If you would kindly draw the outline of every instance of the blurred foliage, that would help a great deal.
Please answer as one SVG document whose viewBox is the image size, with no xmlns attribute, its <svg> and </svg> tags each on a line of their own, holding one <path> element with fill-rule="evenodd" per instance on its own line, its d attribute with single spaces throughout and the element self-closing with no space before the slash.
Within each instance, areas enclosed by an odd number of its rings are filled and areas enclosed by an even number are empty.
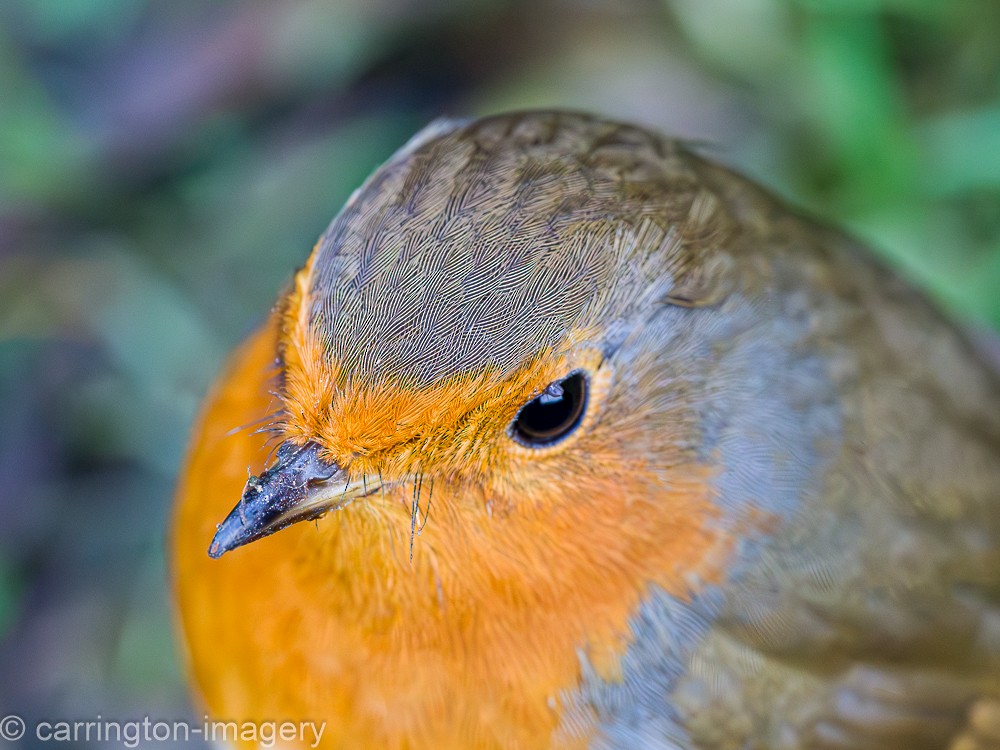
<svg viewBox="0 0 1000 750">
<path fill-rule="evenodd" d="M 366 175 L 421 126 L 436 116 L 478 114 L 513 108 L 567 106 L 645 123 L 692 140 L 823 218 L 848 226 L 972 325 L 1000 325 L 1000 5 L 992 0 L 473 0 L 218 0 L 9 0 L 0 5 L 0 403 L 6 425 L 0 436 L 0 708 L 35 716 L 184 716 L 189 710 L 172 638 L 163 542 L 173 487 L 191 419 L 225 353 L 261 319 L 336 210 Z"/>
<path fill-rule="evenodd" d="M 749 89 L 775 141 L 769 146 L 773 162 L 754 164 L 765 178 L 772 173 L 788 193 L 820 215 L 845 223 L 885 253 L 957 312 L 998 326 L 1000 319 L 1000 4 L 989 2 L 944 3 L 933 0 L 751 0 L 747 2 L 673 0 L 670 4 L 684 33 L 713 72 Z"/>
</svg>

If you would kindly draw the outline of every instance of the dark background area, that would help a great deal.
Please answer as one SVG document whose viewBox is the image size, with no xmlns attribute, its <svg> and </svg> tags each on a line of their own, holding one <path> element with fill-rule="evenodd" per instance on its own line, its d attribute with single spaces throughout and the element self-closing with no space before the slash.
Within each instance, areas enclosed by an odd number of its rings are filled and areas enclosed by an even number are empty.
<svg viewBox="0 0 1000 750">
<path fill-rule="evenodd" d="M 316 0 L 203 2 L 190 0 L 9 0 L 0 2 L 0 715 L 17 712 L 29 719 L 175 719 L 192 715 L 173 638 L 164 544 L 172 496 L 191 421 L 226 352 L 265 316 L 279 291 L 353 188 L 413 133 L 435 117 L 483 114 L 514 108 L 569 106 L 633 120 L 704 144 L 702 149 L 768 185 L 818 216 L 847 225 L 973 329 L 1000 327 L 1000 3 L 929 0 L 578 0 Z"/>
</svg>

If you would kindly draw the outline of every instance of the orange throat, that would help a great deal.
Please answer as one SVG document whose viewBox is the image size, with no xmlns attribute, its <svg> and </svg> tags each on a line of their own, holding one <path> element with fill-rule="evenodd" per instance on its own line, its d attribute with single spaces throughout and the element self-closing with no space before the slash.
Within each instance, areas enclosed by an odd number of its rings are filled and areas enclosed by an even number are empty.
<svg viewBox="0 0 1000 750">
<path fill-rule="evenodd" d="M 605 680 L 620 680 L 619 661 L 630 640 L 629 622 L 653 585 L 683 600 L 697 585 L 718 580 L 728 549 L 710 494 L 709 469 L 694 463 L 673 467 L 668 485 L 639 465 L 612 468 L 614 453 L 590 455 L 604 470 L 551 483 L 521 482 L 517 500 L 474 483 L 424 477 L 419 493 L 405 480 L 312 524 L 299 524 L 214 561 L 205 552 L 215 527 L 240 495 L 248 467 L 259 471 L 267 454 L 266 437 L 246 431 L 229 434 L 235 425 L 250 423 L 269 411 L 269 367 L 274 359 L 275 330 L 268 325 L 243 347 L 205 410 L 183 478 L 173 533 L 175 588 L 190 668 L 209 713 L 225 720 L 308 720 L 326 723 L 322 747 L 455 748 L 549 746 L 557 734 L 565 747 L 584 745 L 594 730 L 592 718 L 575 716 L 567 732 L 566 699 L 580 684 L 582 658 Z"/>
</svg>

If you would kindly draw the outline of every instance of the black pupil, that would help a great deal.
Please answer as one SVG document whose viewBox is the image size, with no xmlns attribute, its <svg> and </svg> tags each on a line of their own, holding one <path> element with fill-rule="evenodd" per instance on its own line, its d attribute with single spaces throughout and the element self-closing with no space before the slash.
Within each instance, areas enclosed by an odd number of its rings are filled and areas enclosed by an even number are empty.
<svg viewBox="0 0 1000 750">
<path fill-rule="evenodd" d="M 574 373 L 563 379 L 549 385 L 545 391 L 522 408 L 512 426 L 512 433 L 519 442 L 534 447 L 553 444 L 571 433 L 581 422 L 585 409 L 587 397 L 587 382 L 583 373 Z"/>
</svg>

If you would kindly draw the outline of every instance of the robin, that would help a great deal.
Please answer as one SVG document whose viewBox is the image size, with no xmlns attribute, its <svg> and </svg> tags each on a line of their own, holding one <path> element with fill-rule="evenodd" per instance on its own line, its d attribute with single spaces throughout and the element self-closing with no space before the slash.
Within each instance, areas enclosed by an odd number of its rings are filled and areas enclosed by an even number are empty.
<svg viewBox="0 0 1000 750">
<path fill-rule="evenodd" d="M 431 125 L 373 174 L 335 218 L 271 316 L 231 359 L 195 430 L 173 526 L 174 583 L 192 683 L 210 716 L 233 721 L 312 721 L 325 727 L 315 744 L 330 748 L 903 748 L 1000 749 L 1000 379 L 966 338 L 923 298 L 846 237 L 798 216 L 750 182 L 697 156 L 679 143 L 638 127 L 574 113 L 534 112 Z"/>
</svg>

